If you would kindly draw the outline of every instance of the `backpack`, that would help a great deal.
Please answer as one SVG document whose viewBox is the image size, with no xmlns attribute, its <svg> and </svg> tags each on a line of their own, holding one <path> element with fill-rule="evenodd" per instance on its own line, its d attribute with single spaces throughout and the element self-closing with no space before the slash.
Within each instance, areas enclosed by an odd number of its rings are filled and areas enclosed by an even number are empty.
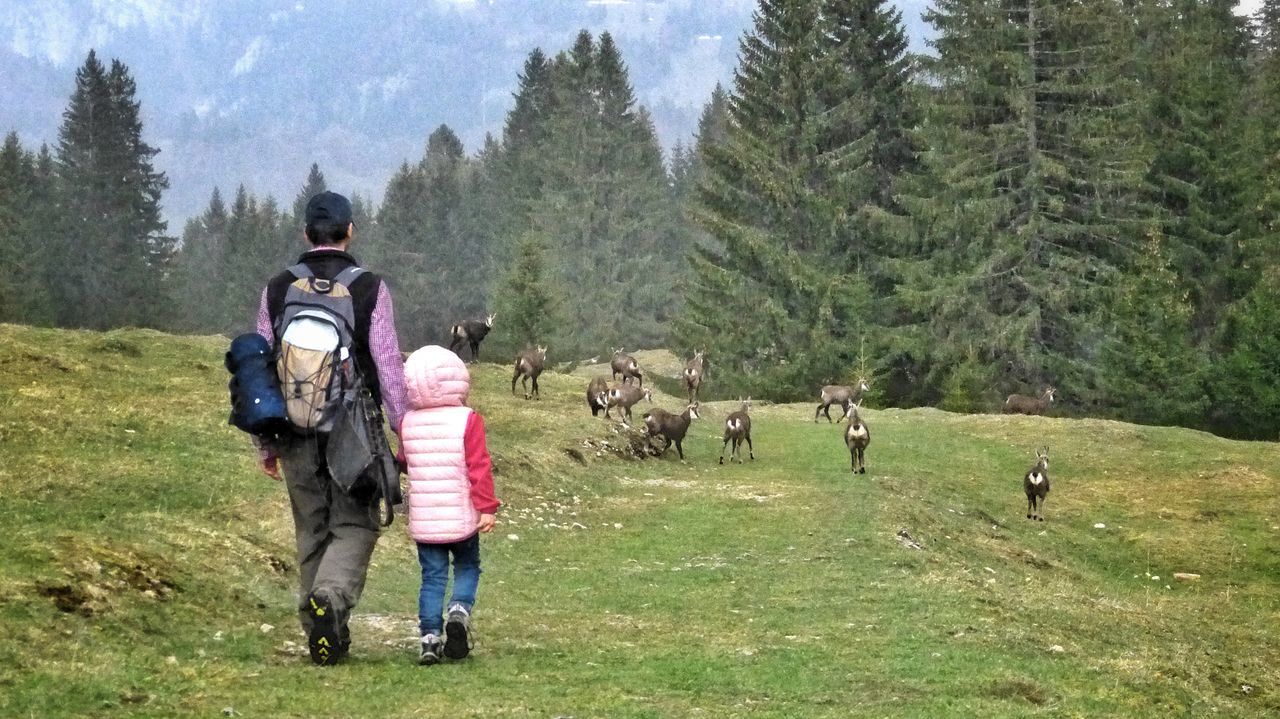
<svg viewBox="0 0 1280 719">
<path fill-rule="evenodd" d="M 307 265 L 300 263 L 287 269 L 297 278 L 286 290 L 282 312 L 274 329 L 278 340 L 276 350 L 276 371 L 285 401 L 287 419 L 294 430 L 305 435 L 330 432 L 343 400 L 360 383 L 352 348 L 355 325 L 355 312 L 350 286 L 365 270 L 355 266 L 347 268 L 331 280 L 316 277 Z"/>
</svg>

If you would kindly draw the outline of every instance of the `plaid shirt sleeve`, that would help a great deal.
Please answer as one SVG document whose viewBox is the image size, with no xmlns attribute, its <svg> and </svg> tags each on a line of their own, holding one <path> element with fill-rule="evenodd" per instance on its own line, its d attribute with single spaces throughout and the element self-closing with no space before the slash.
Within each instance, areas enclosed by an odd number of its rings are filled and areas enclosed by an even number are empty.
<svg viewBox="0 0 1280 719">
<path fill-rule="evenodd" d="M 369 347 L 377 369 L 379 384 L 388 420 L 394 432 L 398 435 L 406 404 L 406 395 L 403 359 L 394 322 L 394 310 L 391 295 L 386 284 L 380 284 L 369 331 Z"/>
<path fill-rule="evenodd" d="M 268 309 L 267 288 L 264 288 L 261 296 L 256 325 L 256 330 L 259 335 L 265 338 L 269 345 L 273 345 L 274 337 Z M 276 450 L 268 445 L 259 445 L 257 438 L 251 436 L 257 449 L 259 461 L 265 462 L 277 456 Z"/>
</svg>

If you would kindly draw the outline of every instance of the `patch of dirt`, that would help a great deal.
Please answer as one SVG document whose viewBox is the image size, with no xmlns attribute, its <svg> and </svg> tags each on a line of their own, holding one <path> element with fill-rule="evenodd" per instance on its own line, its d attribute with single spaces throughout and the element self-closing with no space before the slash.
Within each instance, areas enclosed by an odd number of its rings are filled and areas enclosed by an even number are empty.
<svg viewBox="0 0 1280 719">
<path fill-rule="evenodd" d="M 1048 701 L 1048 694 L 1043 687 L 1028 679 L 1017 678 L 998 681 L 993 683 L 987 692 L 992 696 L 1005 699 L 1021 698 L 1032 704 L 1041 705 Z"/>
<path fill-rule="evenodd" d="M 86 545 L 80 542 L 63 542 L 57 551 L 63 564 L 62 578 L 37 582 L 36 587 L 38 594 L 50 598 L 60 611 L 90 617 L 110 611 L 124 598 L 134 596 L 156 601 L 166 601 L 179 588 L 161 560 L 128 549 Z"/>
</svg>

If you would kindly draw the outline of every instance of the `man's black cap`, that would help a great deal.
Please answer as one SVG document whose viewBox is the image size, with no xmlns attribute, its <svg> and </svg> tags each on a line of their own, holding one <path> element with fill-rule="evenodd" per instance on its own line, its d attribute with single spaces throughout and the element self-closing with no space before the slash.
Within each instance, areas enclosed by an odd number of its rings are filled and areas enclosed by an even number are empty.
<svg viewBox="0 0 1280 719">
<path fill-rule="evenodd" d="M 307 204 L 305 212 L 305 222 L 309 225 L 322 221 L 328 221 L 343 225 L 353 222 L 352 206 L 349 200 L 341 194 L 325 191 L 311 197 Z"/>
</svg>

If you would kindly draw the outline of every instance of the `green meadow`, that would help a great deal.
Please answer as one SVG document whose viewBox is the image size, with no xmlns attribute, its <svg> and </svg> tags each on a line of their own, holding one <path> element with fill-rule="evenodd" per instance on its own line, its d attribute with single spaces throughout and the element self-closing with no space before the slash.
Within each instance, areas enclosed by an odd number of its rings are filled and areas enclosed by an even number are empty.
<svg viewBox="0 0 1280 719">
<path fill-rule="evenodd" d="M 400 519 L 379 542 L 364 599 L 352 620 L 353 658 L 337 667 L 312 667 L 296 620 L 292 531 L 284 487 L 257 472 L 247 438 L 228 425 L 223 337 L 178 337 L 151 331 L 83 332 L 0 326 L 0 716 L 767 717 L 1276 716 L 1280 711 L 1280 453 L 1276 444 L 1229 441 L 1200 432 L 1087 419 L 952 414 L 932 409 L 863 411 L 872 434 L 865 475 L 851 475 L 839 425 L 813 422 L 813 403 L 753 407 L 756 460 L 719 466 L 722 422 L 737 403 L 706 402 L 685 443 L 686 460 L 636 457 L 639 434 L 589 414 L 583 390 L 598 366 L 543 374 L 541 402 L 511 397 L 509 365 L 475 364 L 472 403 L 486 418 L 502 509 L 497 530 L 483 539 L 484 574 L 475 613 L 476 651 L 463 663 L 416 666 L 417 561 Z M 1027 521 L 1020 480 L 1042 445 L 1050 446 L 1052 487 L 1043 522 Z M 666 352 L 639 353 L 650 374 L 674 375 L 680 363 Z M 684 401 L 660 392 L 654 403 L 675 411 Z"/>
</svg>

